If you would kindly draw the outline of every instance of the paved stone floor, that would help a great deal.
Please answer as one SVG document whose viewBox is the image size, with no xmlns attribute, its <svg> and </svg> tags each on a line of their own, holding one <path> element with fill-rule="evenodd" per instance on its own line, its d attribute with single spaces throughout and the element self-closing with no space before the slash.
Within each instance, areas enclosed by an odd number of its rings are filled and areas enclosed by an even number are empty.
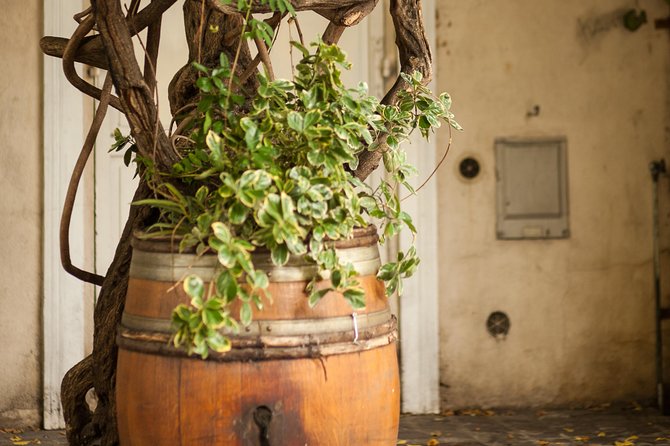
<svg viewBox="0 0 670 446">
<path fill-rule="evenodd" d="M 663 417 L 655 409 L 645 409 L 635 404 L 615 408 L 605 405 L 588 409 L 566 410 L 540 410 L 500 411 L 467 410 L 454 413 L 450 412 L 441 416 L 402 416 L 398 444 L 413 445 L 504 446 L 557 446 L 561 445 L 624 446 L 670 445 L 670 417 Z"/>
<path fill-rule="evenodd" d="M 657 411 L 631 404 L 615 408 L 605 405 L 589 409 L 567 410 L 532 410 L 498 411 L 468 410 L 440 415 L 414 416 L 402 416 L 398 445 L 434 446 L 438 445 L 471 446 L 549 446 L 569 445 L 590 446 L 640 446 L 659 445 L 670 446 L 670 417 L 663 417 Z M 37 444 L 47 446 L 66 446 L 66 442 L 63 431 L 24 431 L 0 428 L 0 446 L 24 446 Z"/>
</svg>

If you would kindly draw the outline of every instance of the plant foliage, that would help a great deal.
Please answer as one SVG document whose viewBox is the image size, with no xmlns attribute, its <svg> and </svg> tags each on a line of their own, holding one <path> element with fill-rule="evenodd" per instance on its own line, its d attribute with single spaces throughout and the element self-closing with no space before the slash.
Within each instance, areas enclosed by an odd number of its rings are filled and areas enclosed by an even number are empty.
<svg viewBox="0 0 670 446">
<path fill-rule="evenodd" d="M 180 251 L 194 249 L 199 254 L 216 253 L 220 266 L 210 287 L 198 276 L 188 276 L 182 283 L 191 300 L 190 305 L 180 305 L 173 311 L 174 343 L 204 357 L 211 351 L 223 352 L 231 348 L 227 334 L 251 323 L 254 306 L 260 310 L 269 296 L 267 274 L 255 267 L 251 254 L 260 247 L 270 251 L 273 264 L 284 265 L 291 256 L 303 256 L 318 266 L 318 275 L 306 286 L 310 305 L 316 305 L 329 290 L 340 293 L 356 309 L 365 306 L 364 294 L 352 265 L 341 262 L 329 241 L 350 238 L 355 227 L 366 227 L 371 217 L 380 223 L 381 242 L 396 235 L 404 225 L 414 234 L 415 230 L 411 217 L 402 210 L 396 193 L 400 185 L 414 192 L 407 179 L 415 173 L 400 146 L 417 127 L 425 138 L 443 122 L 460 129 L 449 109 L 452 102 L 446 93 L 437 98 L 422 84 L 421 73 L 402 74 L 410 88 L 401 93 L 397 105 L 384 105 L 368 94 L 366 84 L 348 90 L 341 81 L 341 70 L 349 67 L 341 48 L 317 42 L 313 53 L 299 43 L 291 43 L 303 55 L 292 80 L 273 80 L 259 74 L 260 88 L 249 101 L 237 93 L 230 61 L 222 54 L 218 66 L 212 69 L 194 63 L 201 76 L 196 81 L 201 94 L 187 147 L 181 148 L 182 158 L 169 173 L 158 174 L 146 160 L 137 159 L 156 196 L 134 204 L 152 206 L 161 213 L 156 223 L 146 229 L 146 237 L 178 236 Z M 386 282 L 388 295 L 402 291 L 401 279 L 412 275 L 420 262 L 413 247 L 393 261 L 382 266 L 377 277 Z M 358 166 L 358 155 L 365 150 L 382 150 L 387 177 L 374 191 L 351 173 Z M 239 313 L 230 314 L 232 302 L 241 301 Z M 118 134 L 116 150 L 130 141 Z M 320 280 L 329 271 L 330 282 Z M 286 7 L 291 3 L 270 0 Z"/>
</svg>

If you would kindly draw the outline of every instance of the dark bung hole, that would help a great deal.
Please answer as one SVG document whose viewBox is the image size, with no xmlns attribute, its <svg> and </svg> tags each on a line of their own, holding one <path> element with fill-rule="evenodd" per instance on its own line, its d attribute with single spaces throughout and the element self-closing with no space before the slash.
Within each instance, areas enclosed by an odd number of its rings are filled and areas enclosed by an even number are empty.
<svg viewBox="0 0 670 446">
<path fill-rule="evenodd" d="M 270 408 L 266 406 L 260 406 L 255 409 L 253 416 L 255 423 L 259 428 L 260 446 L 270 446 L 269 431 L 269 426 L 272 419 L 272 412 Z"/>
</svg>

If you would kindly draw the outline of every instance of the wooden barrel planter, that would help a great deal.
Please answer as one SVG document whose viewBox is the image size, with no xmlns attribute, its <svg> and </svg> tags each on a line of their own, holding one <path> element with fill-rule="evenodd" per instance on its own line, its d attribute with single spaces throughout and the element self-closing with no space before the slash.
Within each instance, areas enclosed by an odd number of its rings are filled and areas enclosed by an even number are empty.
<svg viewBox="0 0 670 446">
<path fill-rule="evenodd" d="M 170 241 L 135 241 L 124 314 L 117 340 L 119 348 L 116 384 L 117 415 L 121 446 L 230 446 L 237 445 L 282 446 L 391 446 L 396 444 L 399 418 L 399 379 L 395 342 L 397 334 L 395 318 L 391 315 L 382 284 L 374 277 L 380 265 L 376 231 L 372 228 L 357 231 L 354 239 L 336 243 L 340 258 L 353 263 L 366 293 L 366 308 L 355 313 L 342 296 L 329 292 L 315 308 L 309 308 L 304 290 L 309 277 L 314 274 L 314 266 L 293 258 L 284 267 L 275 267 L 263 253 L 254 258 L 255 266 L 268 272 L 273 302 L 260 311 L 255 311 L 253 323 L 232 338 L 233 350 L 223 354 L 213 354 L 206 360 L 187 356 L 169 343 L 171 311 L 177 304 L 190 301 L 178 282 L 187 275 L 195 273 L 206 279 L 218 265 L 215 257 L 172 253 Z"/>
</svg>

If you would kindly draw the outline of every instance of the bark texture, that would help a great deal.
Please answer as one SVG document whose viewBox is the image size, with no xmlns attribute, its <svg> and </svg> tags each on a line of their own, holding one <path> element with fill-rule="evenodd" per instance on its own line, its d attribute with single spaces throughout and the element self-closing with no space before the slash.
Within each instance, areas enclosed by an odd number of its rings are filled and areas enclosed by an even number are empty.
<svg viewBox="0 0 670 446">
<path fill-rule="evenodd" d="M 120 0 L 91 0 L 91 9 L 77 16 L 80 26 L 72 39 L 49 36 L 42 38 L 41 47 L 46 54 L 64 58 L 66 72 L 71 72 L 74 61 L 90 64 L 110 72 L 117 95 L 108 99 L 110 104 L 125 113 L 140 154 L 152 160 L 158 171 L 167 171 L 179 158 L 178 151 L 158 119 L 154 76 L 158 53 L 161 15 L 177 0 L 151 0 L 141 9 L 139 0 L 133 0 L 126 15 Z M 94 346 L 92 355 L 75 365 L 66 375 L 62 384 L 62 397 L 68 440 L 72 446 L 114 446 L 119 444 L 115 413 L 116 333 L 123 309 L 132 250 L 130 240 L 133 231 L 142 227 L 151 219 L 151 211 L 141 207 L 132 207 L 113 261 L 104 279 L 94 315 Z M 187 119 L 187 115 L 197 100 L 198 92 L 194 85 L 197 75 L 191 64 L 194 60 L 206 66 L 215 66 L 222 51 L 232 60 L 237 59 L 236 71 L 242 82 L 240 92 L 249 96 L 256 92 L 257 81 L 254 75 L 260 63 L 269 63 L 260 42 L 256 42 L 260 53 L 253 59 L 246 40 L 240 40 L 245 19 L 234 6 L 224 5 L 217 0 L 183 0 L 184 21 L 189 52 L 188 61 L 175 75 L 169 87 L 170 108 L 177 122 Z M 390 0 L 402 72 L 420 70 L 426 83 L 431 78 L 431 55 L 425 35 L 420 0 Z M 324 41 L 337 42 L 346 28 L 357 24 L 374 9 L 378 0 L 291 0 L 296 10 L 312 10 L 327 18 L 330 22 L 323 35 Z M 363 180 L 379 165 L 383 149 L 376 152 L 363 152 L 356 175 Z M 132 36 L 149 27 L 146 58 L 143 71 L 134 54 Z M 102 91 L 72 75 L 71 82 L 85 94 L 100 99 Z M 387 104 L 394 103 L 400 90 L 406 87 L 400 76 L 383 100 Z M 141 182 L 134 199 L 147 198 L 151 193 L 145 182 Z M 92 388 L 96 392 L 97 406 L 92 411 L 86 402 L 86 395 Z M 266 1 L 254 0 L 253 13 L 269 12 Z M 282 15 L 277 14 L 266 20 L 273 28 L 280 25 Z M 179 125 L 176 132 L 184 131 L 186 125 Z M 98 33 L 84 38 L 91 29 Z"/>
</svg>

